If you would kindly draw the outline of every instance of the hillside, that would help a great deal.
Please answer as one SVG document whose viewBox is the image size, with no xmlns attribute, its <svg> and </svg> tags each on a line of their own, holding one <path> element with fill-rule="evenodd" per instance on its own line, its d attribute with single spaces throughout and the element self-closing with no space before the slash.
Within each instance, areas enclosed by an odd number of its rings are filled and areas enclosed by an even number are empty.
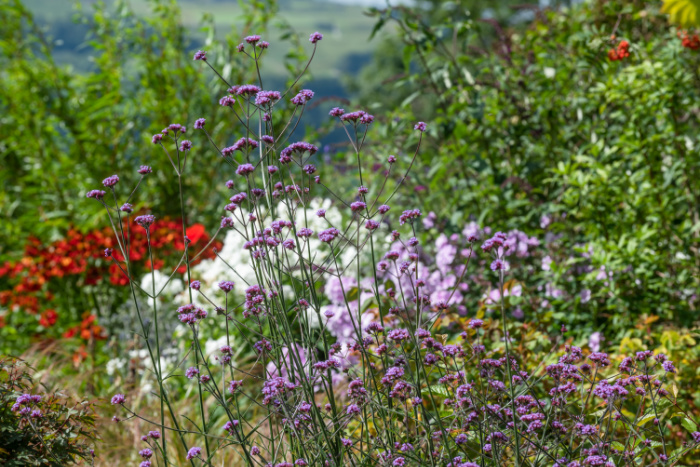
<svg viewBox="0 0 700 467">
<path fill-rule="evenodd" d="M 289 23 L 302 35 L 319 30 L 325 35 L 324 47 L 319 48 L 313 72 L 316 79 L 336 79 L 345 71 L 357 69 L 368 59 L 373 47 L 368 38 L 374 24 L 372 19 L 363 14 L 366 6 L 348 2 L 336 3 L 320 0 L 291 0 L 280 2 L 280 19 Z M 90 66 L 90 47 L 85 44 L 87 27 L 76 22 L 76 12 L 73 0 L 23 0 L 24 4 L 34 13 L 39 23 L 43 25 L 55 46 L 55 56 L 60 63 L 69 64 L 79 71 Z M 203 14 L 209 13 L 213 16 L 217 29 L 217 34 L 223 36 L 231 26 L 237 24 L 237 18 L 241 11 L 238 2 L 215 0 L 179 0 L 182 11 L 183 24 L 192 31 L 195 41 L 204 39 L 199 30 Z M 270 55 L 280 60 L 268 60 L 268 73 L 281 74 L 283 70 L 281 59 L 286 52 L 284 47 L 274 48 L 277 37 L 267 38 L 271 44 Z M 129 4 L 140 14 L 148 16 L 150 9 L 149 0 L 129 0 Z M 93 0 L 83 1 L 83 16 L 90 13 Z M 115 0 L 105 0 L 108 5 L 115 4 Z"/>
</svg>

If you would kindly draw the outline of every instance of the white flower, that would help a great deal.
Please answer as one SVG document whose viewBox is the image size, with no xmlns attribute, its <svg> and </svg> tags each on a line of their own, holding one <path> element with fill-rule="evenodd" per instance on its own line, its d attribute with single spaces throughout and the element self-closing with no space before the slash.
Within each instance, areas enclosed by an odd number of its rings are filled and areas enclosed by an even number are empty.
<svg viewBox="0 0 700 467">
<path fill-rule="evenodd" d="M 306 314 L 306 322 L 307 322 L 310 329 L 314 329 L 319 328 L 320 324 L 317 312 L 314 308 L 309 308 L 305 310 Z"/>
<path fill-rule="evenodd" d="M 152 274 L 150 273 L 145 274 L 141 281 L 141 288 L 149 293 L 151 293 L 153 289 L 153 284 L 155 281 L 155 293 L 160 294 L 162 293 L 171 296 L 177 294 L 183 290 L 183 284 L 181 280 L 173 278 L 173 279 L 169 281 L 169 276 L 155 269 Z"/>
<path fill-rule="evenodd" d="M 206 355 L 209 355 L 219 350 L 222 346 L 227 345 L 227 339 L 226 335 L 225 335 L 217 339 L 210 339 L 206 341 L 204 348 Z"/>
<path fill-rule="evenodd" d="M 108 361 L 106 365 L 106 371 L 109 376 L 113 376 L 116 371 L 121 370 L 126 366 L 127 360 L 124 358 L 115 358 Z"/>
</svg>

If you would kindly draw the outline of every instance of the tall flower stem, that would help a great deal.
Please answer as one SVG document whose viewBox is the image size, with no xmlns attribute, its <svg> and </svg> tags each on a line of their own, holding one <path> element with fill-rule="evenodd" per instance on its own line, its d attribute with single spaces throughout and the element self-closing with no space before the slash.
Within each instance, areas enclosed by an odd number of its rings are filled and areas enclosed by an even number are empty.
<svg viewBox="0 0 700 467">
<path fill-rule="evenodd" d="M 186 222 L 184 206 L 184 198 L 181 171 L 178 171 L 178 181 L 180 204 L 182 228 L 183 241 L 185 245 L 185 261 L 187 273 L 187 288 L 189 295 L 189 301 L 191 305 L 193 302 L 192 291 L 189 285 L 191 281 L 191 272 L 188 248 L 189 247 L 186 235 Z M 203 396 L 202 391 L 201 382 L 198 378 L 197 384 L 198 388 L 198 395 L 200 412 L 202 419 L 202 429 L 205 435 L 207 434 L 207 426 L 203 401 Z M 205 449 L 208 457 L 210 457 L 210 450 L 208 438 L 209 437 L 205 436 Z M 194 351 L 196 368 L 199 366 L 199 357 L 197 352 Z"/>
<path fill-rule="evenodd" d="M 506 351 L 506 368 L 509 386 L 511 401 L 511 411 L 513 415 L 513 426 L 515 441 L 514 445 L 516 454 L 515 461 L 515 467 L 519 467 L 520 463 L 520 456 L 519 435 L 518 431 L 515 407 L 515 391 L 513 383 L 510 355 L 509 336 L 507 329 L 505 309 L 504 298 L 504 270 L 502 269 L 498 271 L 499 277 L 500 301 L 500 305 L 504 339 Z"/>
<path fill-rule="evenodd" d="M 165 427 L 165 411 L 164 404 L 162 374 L 160 348 L 158 319 L 157 304 L 157 298 L 155 288 L 155 265 L 152 252 L 150 233 L 150 227 L 147 227 L 146 230 L 149 256 L 151 268 L 152 293 L 153 305 L 154 322 L 156 342 L 156 351 L 157 377 L 161 392 L 160 403 L 160 411 L 161 425 Z M 162 446 L 165 464 L 167 465 L 166 436 L 161 436 Z"/>
</svg>

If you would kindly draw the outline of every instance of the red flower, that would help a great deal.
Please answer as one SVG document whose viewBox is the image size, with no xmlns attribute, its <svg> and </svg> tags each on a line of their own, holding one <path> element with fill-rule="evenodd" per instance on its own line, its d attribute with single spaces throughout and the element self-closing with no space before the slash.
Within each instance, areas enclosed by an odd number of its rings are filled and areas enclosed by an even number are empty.
<svg viewBox="0 0 700 467">
<path fill-rule="evenodd" d="M 610 49 L 608 52 L 608 58 L 612 61 L 622 60 L 625 58 L 629 57 L 629 48 L 630 44 L 627 40 L 621 40 L 616 49 Z"/>
<path fill-rule="evenodd" d="M 112 263 L 109 268 L 110 277 L 109 278 L 110 282 L 115 285 L 119 285 L 123 286 L 128 284 L 129 280 L 127 276 L 121 270 L 116 263 Z"/>
<path fill-rule="evenodd" d="M 692 50 L 696 50 L 700 49 L 700 38 L 697 33 L 691 36 L 685 31 L 678 31 L 678 36 L 681 40 L 682 46 Z"/>
<path fill-rule="evenodd" d="M 187 235 L 193 244 L 196 244 L 201 238 L 208 242 L 209 238 L 206 233 L 205 228 L 202 224 L 197 223 L 188 228 L 187 229 Z"/>
<path fill-rule="evenodd" d="M 56 323 L 58 319 L 58 315 L 55 310 L 50 309 L 43 312 L 39 321 L 39 324 L 44 327 L 48 328 L 52 326 Z"/>
</svg>

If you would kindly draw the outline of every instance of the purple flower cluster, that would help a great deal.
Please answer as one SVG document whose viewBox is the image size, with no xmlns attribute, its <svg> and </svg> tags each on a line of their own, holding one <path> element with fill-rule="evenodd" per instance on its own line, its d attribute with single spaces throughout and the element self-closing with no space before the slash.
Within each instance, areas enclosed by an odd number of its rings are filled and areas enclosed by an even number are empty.
<svg viewBox="0 0 700 467">
<path fill-rule="evenodd" d="M 106 192 L 99 190 L 92 190 L 88 192 L 87 191 L 86 197 L 94 199 L 101 200 L 103 199 L 106 193 Z"/>
<path fill-rule="evenodd" d="M 197 447 L 193 447 L 189 449 L 189 450 L 186 457 L 187 460 L 191 460 L 200 457 L 202 452 L 201 448 Z"/>
<path fill-rule="evenodd" d="M 400 225 L 404 225 L 407 221 L 408 222 L 412 221 L 418 218 L 422 215 L 421 211 L 417 209 L 412 209 L 414 210 L 407 210 L 402 213 L 399 219 L 399 221 Z"/>
<path fill-rule="evenodd" d="M 203 309 L 192 304 L 180 306 L 177 310 L 178 318 L 182 323 L 193 326 L 208 316 L 208 313 Z"/>
<path fill-rule="evenodd" d="M 277 91 L 261 91 L 256 94 L 254 102 L 255 102 L 255 105 L 263 107 L 264 106 L 271 106 L 275 102 L 281 99 L 281 94 Z"/>
<path fill-rule="evenodd" d="M 262 390 L 263 397 L 263 405 L 273 404 L 277 405 L 281 403 L 282 399 L 286 397 L 297 388 L 297 385 L 288 381 L 282 377 L 272 377 L 264 382 Z"/>
<path fill-rule="evenodd" d="M 314 97 L 314 92 L 308 89 L 304 89 L 291 99 L 291 102 L 296 105 L 299 106 L 305 105 L 308 102 Z"/>
<path fill-rule="evenodd" d="M 374 116 L 371 115 L 363 111 L 354 111 L 356 112 L 344 113 L 338 115 L 341 121 L 346 122 L 351 122 L 355 124 L 359 123 L 367 125 L 371 124 L 374 120 Z M 337 113 L 336 109 L 331 111 L 331 116 L 337 116 L 333 113 Z M 341 108 L 337 110 L 342 110 Z"/>
<path fill-rule="evenodd" d="M 119 176 L 117 175 L 112 175 L 112 176 L 105 178 L 102 183 L 105 187 L 109 188 L 113 188 L 119 181 Z"/>
<path fill-rule="evenodd" d="M 155 216 L 151 215 L 142 215 L 135 218 L 134 217 L 134 222 L 142 227 L 147 230 L 148 230 L 151 225 L 155 222 Z"/>
</svg>

